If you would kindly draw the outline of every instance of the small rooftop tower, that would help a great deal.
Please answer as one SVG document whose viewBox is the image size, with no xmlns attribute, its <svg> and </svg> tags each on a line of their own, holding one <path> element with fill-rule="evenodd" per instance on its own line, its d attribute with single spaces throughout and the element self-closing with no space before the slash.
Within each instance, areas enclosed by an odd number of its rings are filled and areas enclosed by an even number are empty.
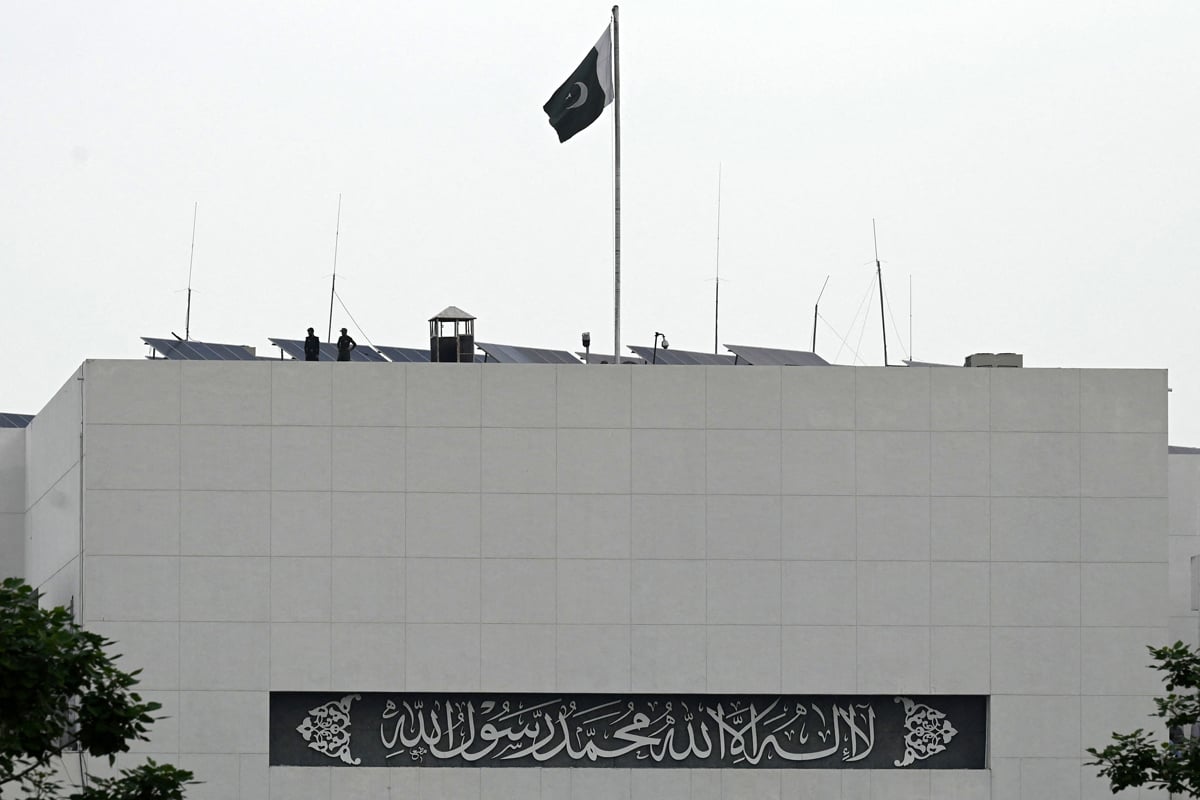
<svg viewBox="0 0 1200 800">
<path fill-rule="evenodd" d="M 475 342 L 473 327 L 475 318 L 457 307 L 449 306 L 430 320 L 430 362 L 455 362 L 474 363 Z"/>
</svg>

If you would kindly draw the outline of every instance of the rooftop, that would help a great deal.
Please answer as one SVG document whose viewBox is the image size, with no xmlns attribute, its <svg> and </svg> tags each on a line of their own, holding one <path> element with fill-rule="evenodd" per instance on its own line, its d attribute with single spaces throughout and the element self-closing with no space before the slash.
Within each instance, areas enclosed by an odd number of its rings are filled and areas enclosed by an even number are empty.
<svg viewBox="0 0 1200 800">
<path fill-rule="evenodd" d="M 627 345 L 634 356 L 623 355 L 621 361 L 628 364 L 763 366 L 830 366 L 829 362 L 812 352 L 748 345 L 724 345 L 729 353 L 715 353 L 669 349 L 663 346 Z M 609 355 L 497 343 L 475 342 L 477 362 L 519 364 L 609 364 L 615 359 Z M 140 337 L 152 350 L 147 357 L 179 360 L 278 360 L 260 354 L 254 345 L 221 343 L 151 337 Z M 402 347 L 387 345 L 359 344 L 350 354 L 350 361 L 410 363 L 430 361 L 428 347 Z M 279 350 L 279 360 L 304 360 L 304 340 L 268 336 L 268 341 Z M 337 359 L 337 346 L 330 342 L 321 342 L 319 360 L 332 361 Z M 465 313 L 451 306 L 446 312 Z"/>
</svg>

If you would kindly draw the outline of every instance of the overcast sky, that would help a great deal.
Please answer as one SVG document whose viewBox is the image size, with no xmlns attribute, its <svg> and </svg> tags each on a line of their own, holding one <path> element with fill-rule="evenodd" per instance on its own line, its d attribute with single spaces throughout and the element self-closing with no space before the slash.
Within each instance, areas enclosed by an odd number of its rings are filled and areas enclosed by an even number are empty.
<svg viewBox="0 0 1200 800">
<path fill-rule="evenodd" d="M 597 352 L 612 348 L 612 107 L 593 126 L 561 145 L 540 108 L 609 24 L 610 4 L 572 0 L 264 4 L 238 3 L 8 3 L 0 32 L 0 331 L 0 411 L 36 413 L 84 358 L 143 358 L 140 336 L 183 335 L 194 206 L 198 202 L 190 336 L 200 340 L 255 345 L 261 355 L 279 355 L 267 339 L 327 330 L 339 192 L 342 200 L 336 286 L 344 304 L 332 316 L 362 343 L 427 346 L 427 319 L 451 303 L 476 315 L 478 340 L 574 350 L 587 329 Z M 1200 446 L 1200 368 L 1195 355 L 1200 294 L 1200 56 L 1200 3 L 1159 1 L 845 2 L 628 2 L 620 11 L 623 175 L 623 344 L 650 344 L 657 329 L 678 349 L 712 350 L 720 170 L 720 342 L 809 349 L 814 301 L 827 275 L 816 351 L 836 363 L 882 364 L 872 231 L 874 217 L 889 304 L 889 358 L 958 363 L 970 352 L 1020 351 L 1027 366 L 1169 368 L 1171 443 Z"/>
</svg>

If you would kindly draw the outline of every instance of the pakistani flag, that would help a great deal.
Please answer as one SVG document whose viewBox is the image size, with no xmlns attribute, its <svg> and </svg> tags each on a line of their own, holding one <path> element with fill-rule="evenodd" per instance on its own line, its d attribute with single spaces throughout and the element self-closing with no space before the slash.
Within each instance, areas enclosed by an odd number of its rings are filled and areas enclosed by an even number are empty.
<svg viewBox="0 0 1200 800">
<path fill-rule="evenodd" d="M 612 43 L 610 26 L 574 72 L 555 92 L 543 108 L 558 135 L 560 142 L 564 142 L 588 126 L 600 116 L 605 106 L 613 102 L 614 94 L 612 75 Z"/>
</svg>

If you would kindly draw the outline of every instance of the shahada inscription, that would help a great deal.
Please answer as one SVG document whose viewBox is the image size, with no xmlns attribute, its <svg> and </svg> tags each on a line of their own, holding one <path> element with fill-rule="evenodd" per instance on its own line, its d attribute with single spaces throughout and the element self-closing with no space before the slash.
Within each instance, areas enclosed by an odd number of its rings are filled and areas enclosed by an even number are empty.
<svg viewBox="0 0 1200 800">
<path fill-rule="evenodd" d="M 681 695 L 352 693 L 348 694 L 280 692 L 270 695 L 270 764 L 294 766 L 541 767 L 856 768 L 984 769 L 987 707 L 986 696 L 845 696 Z"/>
</svg>

